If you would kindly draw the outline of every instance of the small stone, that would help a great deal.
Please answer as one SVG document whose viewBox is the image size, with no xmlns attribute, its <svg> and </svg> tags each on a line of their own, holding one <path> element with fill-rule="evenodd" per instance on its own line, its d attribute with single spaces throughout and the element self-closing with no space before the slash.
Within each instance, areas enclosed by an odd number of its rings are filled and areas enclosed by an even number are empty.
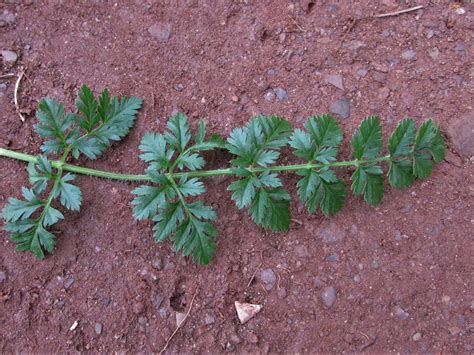
<svg viewBox="0 0 474 355">
<path fill-rule="evenodd" d="M 368 70 L 364 68 L 360 68 L 362 69 L 357 70 L 357 75 L 360 77 L 365 77 L 367 75 L 368 71 Z"/>
<path fill-rule="evenodd" d="M 453 326 L 454 327 L 449 327 L 448 329 L 451 334 L 452 335 L 456 335 L 460 333 L 461 329 L 457 327 Z"/>
<path fill-rule="evenodd" d="M 410 49 L 411 50 L 404 51 L 401 56 L 404 60 L 411 61 L 415 59 L 416 59 L 416 53 L 415 51 Z"/>
<path fill-rule="evenodd" d="M 175 264 L 173 262 L 169 261 L 170 262 L 167 262 L 164 268 L 164 270 L 173 270 L 175 268 Z"/>
<path fill-rule="evenodd" d="M 344 341 L 348 343 L 349 344 L 351 344 L 353 341 L 353 335 L 349 333 L 347 333 L 344 337 Z"/>
<path fill-rule="evenodd" d="M 66 289 L 66 290 L 70 288 L 74 283 L 75 282 L 75 278 L 74 277 L 70 277 L 66 279 L 63 285 L 64 289 Z"/>
<path fill-rule="evenodd" d="M 176 85 L 175 88 L 176 91 L 180 92 L 184 90 L 184 85 L 180 83 Z"/>
<path fill-rule="evenodd" d="M 168 41 L 171 35 L 172 31 L 172 24 L 163 22 L 164 23 L 157 23 L 153 25 L 148 28 L 148 31 L 153 38 L 157 41 L 161 43 L 164 43 Z"/>
<path fill-rule="evenodd" d="M 355 283 L 361 283 L 361 276 L 359 275 L 355 275 L 353 279 Z"/>
<path fill-rule="evenodd" d="M 350 115 L 350 102 L 347 98 L 343 98 L 336 101 L 331 104 L 329 109 L 331 113 L 336 114 L 345 119 L 347 119 Z"/>
<path fill-rule="evenodd" d="M 464 157 L 469 158 L 474 155 L 474 111 L 470 111 L 459 119 L 450 121 L 450 122 L 447 128 L 447 132 L 455 149 L 458 154 Z"/>
<path fill-rule="evenodd" d="M 275 100 L 275 95 L 272 91 L 268 91 L 266 94 L 265 92 L 264 99 L 269 102 L 273 102 L 274 98 Z"/>
<path fill-rule="evenodd" d="M 4 12 L 0 14 L 0 27 L 5 27 L 3 26 L 11 25 L 15 23 L 15 15 L 12 13 L 6 10 Z"/>
<path fill-rule="evenodd" d="M 138 322 L 140 325 L 145 326 L 148 322 L 148 321 L 147 317 L 141 316 L 140 318 L 139 316 Z"/>
<path fill-rule="evenodd" d="M 252 318 L 257 314 L 259 313 L 263 306 L 254 304 L 246 303 L 241 303 L 237 301 L 235 301 L 235 306 L 238 317 L 242 325 L 248 321 Z"/>
<path fill-rule="evenodd" d="M 236 334 L 232 334 L 230 337 L 230 341 L 234 344 L 238 344 L 241 343 L 241 340 Z"/>
<path fill-rule="evenodd" d="M 326 257 L 326 261 L 331 262 L 338 262 L 339 260 L 339 256 L 336 254 L 332 255 Z"/>
<path fill-rule="evenodd" d="M 393 312 L 396 317 L 402 320 L 404 320 L 408 318 L 409 317 L 409 313 L 408 313 L 399 306 L 395 306 L 395 307 Z"/>
<path fill-rule="evenodd" d="M 387 78 L 387 74 L 379 71 L 374 71 L 372 75 L 373 79 L 378 82 L 383 84 L 384 83 L 386 82 Z"/>
<path fill-rule="evenodd" d="M 234 95 L 231 97 L 231 100 L 236 103 L 240 100 L 239 99 L 238 96 Z"/>
<path fill-rule="evenodd" d="M 329 308 L 335 303 L 336 299 L 336 294 L 337 296 L 336 289 L 332 286 L 328 286 L 323 289 L 321 293 L 321 298 L 325 307 Z"/>
<path fill-rule="evenodd" d="M 320 288 L 324 287 L 326 284 L 324 280 L 320 276 L 316 276 L 315 278 L 314 276 L 313 282 L 314 280 L 315 287 Z"/>
<path fill-rule="evenodd" d="M 471 302 L 470 307 L 469 307 L 471 311 L 474 311 L 474 300 L 472 301 Z"/>
<path fill-rule="evenodd" d="M 346 231 L 333 222 L 330 222 L 330 224 L 323 228 L 319 233 L 320 238 L 322 239 L 323 243 L 328 244 L 333 244 L 343 241 L 346 236 Z"/>
<path fill-rule="evenodd" d="M 458 42 L 455 47 L 455 51 L 460 55 L 464 55 L 466 51 L 464 43 L 460 42 Z"/>
<path fill-rule="evenodd" d="M 253 333 L 249 333 L 246 339 L 247 339 L 247 342 L 251 344 L 257 344 L 259 340 L 257 336 Z"/>
<path fill-rule="evenodd" d="M 286 90 L 282 88 L 275 88 L 274 91 L 277 97 L 280 101 L 286 101 L 288 98 L 288 94 Z"/>
<path fill-rule="evenodd" d="M 286 298 L 287 294 L 286 288 L 284 287 L 280 287 L 278 290 L 278 296 L 282 299 Z"/>
<path fill-rule="evenodd" d="M 263 80 L 260 80 L 257 84 L 258 89 L 262 91 L 265 91 L 269 86 L 267 82 Z"/>
<path fill-rule="evenodd" d="M 412 336 L 413 341 L 417 342 L 417 341 L 421 340 L 422 336 L 421 333 L 418 332 L 416 333 Z"/>
<path fill-rule="evenodd" d="M 372 262 L 372 266 L 374 269 L 378 269 L 380 266 L 380 265 L 379 261 L 375 260 L 373 261 Z"/>
<path fill-rule="evenodd" d="M 440 53 L 439 49 L 436 47 L 435 47 L 429 52 L 429 56 L 430 56 L 432 60 L 436 60 L 438 57 Z"/>
<path fill-rule="evenodd" d="M 426 33 L 426 37 L 429 39 L 431 39 L 434 35 L 434 31 L 432 30 L 428 30 Z"/>
<path fill-rule="evenodd" d="M 332 85 L 341 90 L 344 90 L 343 80 L 342 75 L 338 74 L 330 74 L 326 76 L 325 81 L 327 83 Z"/>
<path fill-rule="evenodd" d="M 448 304 L 449 304 L 450 300 L 451 300 L 450 296 L 446 295 L 443 295 L 442 298 L 441 297 L 443 303 Z"/>
<path fill-rule="evenodd" d="M 161 259 L 155 259 L 154 261 L 153 259 L 152 266 L 153 268 L 159 271 L 163 269 L 163 264 Z"/>
<path fill-rule="evenodd" d="M 6 273 L 4 271 L 0 271 L 0 282 L 2 282 L 6 280 Z"/>
<path fill-rule="evenodd" d="M 8 50 L 3 50 L 1 51 L 2 57 L 4 62 L 11 65 L 12 64 L 13 64 L 17 61 L 18 57 L 18 56 L 14 51 Z"/>
<path fill-rule="evenodd" d="M 181 327 L 186 318 L 186 314 L 185 313 L 177 312 L 175 314 L 176 320 L 176 324 L 177 328 Z"/>
<path fill-rule="evenodd" d="M 383 100 L 388 98 L 390 94 L 390 90 L 386 87 L 383 87 L 379 89 L 378 94 L 379 99 Z"/>
<path fill-rule="evenodd" d="M 211 325 L 215 323 L 215 319 L 214 315 L 213 315 L 210 313 L 206 313 L 205 317 L 204 318 L 204 324 L 207 325 Z"/>
<path fill-rule="evenodd" d="M 139 302 L 135 302 L 132 307 L 133 313 L 138 315 L 144 311 L 144 307 L 143 303 Z"/>
<path fill-rule="evenodd" d="M 260 279 L 264 284 L 267 291 L 271 290 L 275 285 L 277 279 L 275 274 L 272 269 L 265 269 L 261 271 L 260 275 Z"/>
<path fill-rule="evenodd" d="M 158 312 L 160 316 L 162 319 L 166 319 L 169 318 L 170 314 L 170 312 L 167 308 L 163 307 L 161 308 L 160 308 Z"/>
<path fill-rule="evenodd" d="M 103 327 L 101 323 L 95 323 L 94 330 L 95 328 L 95 332 L 97 335 L 101 335 Z"/>
<path fill-rule="evenodd" d="M 405 213 L 406 213 L 410 212 L 413 206 L 411 203 L 407 203 L 400 211 L 400 212 Z"/>
<path fill-rule="evenodd" d="M 163 296 L 158 294 L 159 295 L 155 295 L 152 299 L 152 303 L 155 308 L 159 310 L 164 300 L 164 298 Z"/>
<path fill-rule="evenodd" d="M 361 49 L 366 48 L 366 44 L 364 42 L 356 40 L 354 40 L 344 44 L 344 48 L 345 47 L 352 51 L 357 52 Z"/>
</svg>

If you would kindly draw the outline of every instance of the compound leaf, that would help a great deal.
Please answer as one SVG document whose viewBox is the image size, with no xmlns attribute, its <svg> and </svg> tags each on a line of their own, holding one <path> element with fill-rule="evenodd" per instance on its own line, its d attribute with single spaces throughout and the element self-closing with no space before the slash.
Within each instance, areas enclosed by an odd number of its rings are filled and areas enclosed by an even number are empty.
<svg viewBox="0 0 474 355">
<path fill-rule="evenodd" d="M 406 188 L 411 186 L 415 179 L 413 172 L 412 162 L 410 158 L 410 160 L 391 160 L 388 174 L 389 182 L 393 187 L 400 188 Z"/>
<path fill-rule="evenodd" d="M 308 161 L 314 160 L 313 159 L 315 148 L 313 142 L 309 134 L 303 130 L 297 128 L 294 131 L 290 139 L 289 144 L 294 149 L 293 153 L 298 157 L 302 158 Z"/>
<path fill-rule="evenodd" d="M 377 205 L 381 203 L 383 196 L 384 189 L 383 186 L 383 180 L 382 171 L 380 167 L 376 165 L 370 166 L 359 166 L 354 172 L 351 177 L 352 182 L 351 189 L 355 195 L 363 195 L 366 202 L 372 205 Z"/>
<path fill-rule="evenodd" d="M 414 143 L 416 128 L 414 121 L 412 119 L 406 118 L 401 121 L 397 126 L 395 130 L 389 139 L 388 148 L 391 158 L 395 158 L 404 157 L 411 154 L 412 147 Z"/>
<path fill-rule="evenodd" d="M 49 181 L 55 179 L 52 171 L 52 167 L 48 159 L 44 155 L 39 155 L 37 161 L 38 162 L 30 162 L 27 169 L 29 177 L 29 180 L 32 185 L 33 189 L 36 193 L 40 193 L 45 190 Z"/>
<path fill-rule="evenodd" d="M 20 220 L 27 219 L 39 208 L 44 206 L 45 202 L 37 198 L 33 190 L 27 189 L 26 187 L 22 187 L 23 197 L 24 195 L 25 200 L 20 200 L 16 198 L 9 198 L 7 203 L 2 212 L 3 219 L 7 222 L 14 222 Z"/>
<path fill-rule="evenodd" d="M 139 148 L 142 153 L 140 154 L 140 158 L 146 162 L 151 162 L 153 167 L 154 167 L 158 170 L 163 170 L 169 168 L 171 163 L 171 159 L 174 153 L 174 149 L 167 149 L 165 137 L 161 134 L 153 133 L 146 133 L 143 137 L 140 144 Z"/>
<path fill-rule="evenodd" d="M 166 201 L 167 197 L 170 197 L 170 184 L 164 184 L 159 186 L 151 186 L 143 185 L 133 190 L 132 193 L 137 196 L 132 202 L 132 205 L 134 205 L 134 211 L 133 213 L 136 220 L 141 220 L 153 217 L 157 213 L 159 206 L 164 206 Z"/>
<path fill-rule="evenodd" d="M 84 114 L 84 118 L 77 117 L 77 121 L 78 125 L 87 131 L 87 132 L 91 132 L 94 128 L 100 121 L 100 117 L 97 112 L 98 108 L 98 103 L 89 87 L 84 84 L 79 91 L 78 96 L 76 100 L 76 106 L 80 112 Z"/>
<path fill-rule="evenodd" d="M 433 162 L 440 162 L 444 159 L 445 153 L 445 144 L 440 132 L 439 127 L 438 128 L 430 118 L 420 126 L 415 141 L 413 163 L 413 172 L 416 177 L 421 178 L 426 178 L 431 174 Z"/>
<path fill-rule="evenodd" d="M 275 231 L 288 231 L 291 219 L 289 209 L 289 203 L 290 197 L 287 191 L 280 188 L 272 189 L 267 189 L 263 187 L 256 191 L 256 193 L 249 210 L 250 215 L 254 222 L 261 225 L 265 228 L 269 228 Z"/>
<path fill-rule="evenodd" d="M 156 223 L 153 229 L 155 231 L 154 235 L 155 241 L 162 241 L 166 239 L 170 234 L 175 232 L 177 227 L 177 223 L 182 224 L 184 217 L 183 210 L 179 201 L 177 202 L 165 202 L 161 210 L 153 219 Z"/>
<path fill-rule="evenodd" d="M 255 189 L 255 184 L 257 180 L 255 176 L 249 176 L 242 179 L 238 180 L 234 182 L 229 185 L 228 190 L 233 191 L 231 198 L 235 202 L 237 207 L 241 209 L 249 206 L 254 197 L 256 192 Z"/>
<path fill-rule="evenodd" d="M 181 153 L 183 152 L 191 139 L 191 135 L 189 129 L 189 125 L 186 118 L 182 113 L 178 112 L 178 113 L 171 117 L 167 124 L 168 132 L 165 133 L 165 137 L 168 143 L 170 144 Z"/>
<path fill-rule="evenodd" d="M 65 207 L 70 210 L 79 211 L 81 206 L 82 200 L 82 194 L 80 188 L 67 182 L 75 179 L 75 175 L 69 173 L 60 178 L 55 196 L 59 195 L 60 199 L 60 203 Z"/>
<path fill-rule="evenodd" d="M 193 178 L 189 179 L 185 176 L 183 176 L 177 185 L 178 190 L 179 190 L 184 197 L 191 196 L 196 196 L 202 194 L 205 190 L 203 183 L 197 178 Z"/>
</svg>

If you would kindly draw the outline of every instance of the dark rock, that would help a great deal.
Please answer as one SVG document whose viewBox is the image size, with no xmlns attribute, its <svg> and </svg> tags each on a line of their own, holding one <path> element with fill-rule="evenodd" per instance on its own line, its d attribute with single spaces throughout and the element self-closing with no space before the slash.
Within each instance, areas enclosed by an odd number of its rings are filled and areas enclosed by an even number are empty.
<svg viewBox="0 0 474 355">
<path fill-rule="evenodd" d="M 75 278 L 71 276 L 72 277 L 67 278 L 64 283 L 63 286 L 65 290 L 66 288 L 66 290 L 70 288 L 74 283 L 75 282 Z"/>
<path fill-rule="evenodd" d="M 411 50 L 404 51 L 401 56 L 404 60 L 411 61 L 416 59 L 416 53 L 415 51 L 410 49 Z"/>
<path fill-rule="evenodd" d="M 368 71 L 367 69 L 363 68 L 357 70 L 357 75 L 360 77 L 365 77 L 367 75 Z"/>
<path fill-rule="evenodd" d="M 172 31 L 172 24 L 163 22 L 164 23 L 158 23 L 154 24 L 148 28 L 148 31 L 153 38 L 157 41 L 161 43 L 164 43 L 168 41 L 171 35 Z"/>
<path fill-rule="evenodd" d="M 331 262 L 338 262 L 339 260 L 339 256 L 336 254 L 332 255 L 326 257 L 326 261 Z"/>
<path fill-rule="evenodd" d="M 393 311 L 394 315 L 398 318 L 402 320 L 404 320 L 408 318 L 409 317 L 409 313 L 408 313 L 399 306 L 395 306 L 394 310 Z"/>
<path fill-rule="evenodd" d="M 204 320 L 204 324 L 207 325 L 211 325 L 215 323 L 215 319 L 214 315 L 209 312 L 207 313 L 206 314 Z"/>
<path fill-rule="evenodd" d="M 345 119 L 349 117 L 350 115 L 350 103 L 349 99 L 345 98 L 336 101 L 331 104 L 329 109 L 331 113 L 336 114 Z"/>
<path fill-rule="evenodd" d="M 2 282 L 6 280 L 6 273 L 4 271 L 0 271 L 0 282 Z"/>
</svg>

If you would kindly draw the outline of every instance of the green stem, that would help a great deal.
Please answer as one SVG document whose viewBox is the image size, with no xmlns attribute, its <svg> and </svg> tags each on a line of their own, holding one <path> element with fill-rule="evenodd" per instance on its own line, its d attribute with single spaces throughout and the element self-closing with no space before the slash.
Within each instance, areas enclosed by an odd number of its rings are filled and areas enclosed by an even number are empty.
<svg viewBox="0 0 474 355">
<path fill-rule="evenodd" d="M 386 155 L 381 157 L 369 160 L 355 160 L 334 162 L 325 164 L 319 163 L 293 164 L 289 165 L 273 166 L 265 168 L 261 167 L 256 167 L 248 168 L 249 171 L 256 173 L 268 171 L 273 172 L 283 172 L 308 169 L 317 169 L 325 167 L 339 167 L 358 166 L 362 164 L 371 164 L 390 160 L 390 155 Z M 54 168 L 79 174 L 116 180 L 129 181 L 150 181 L 151 179 L 146 175 L 125 174 L 93 169 L 65 163 L 54 159 L 51 163 Z M 220 169 L 196 171 L 181 173 L 172 173 L 173 177 L 178 178 L 184 175 L 191 177 L 205 177 L 221 175 L 234 175 L 231 168 Z M 37 162 L 37 156 L 35 156 L 6 149 L 0 147 L 0 156 L 7 157 L 22 161 L 33 162 Z"/>
</svg>

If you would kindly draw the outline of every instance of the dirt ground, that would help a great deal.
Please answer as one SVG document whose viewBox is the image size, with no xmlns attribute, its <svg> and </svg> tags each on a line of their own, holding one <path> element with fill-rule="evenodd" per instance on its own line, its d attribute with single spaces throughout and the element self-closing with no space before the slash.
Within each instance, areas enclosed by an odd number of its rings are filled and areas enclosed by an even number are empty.
<svg viewBox="0 0 474 355">
<path fill-rule="evenodd" d="M 130 190 L 137 185 L 78 176 L 85 199 L 80 213 L 66 213 L 66 220 L 53 227 L 59 242 L 54 253 L 41 262 L 30 253 L 17 253 L 3 230 L 0 236 L 0 351 L 4 353 L 75 352 L 159 352 L 176 326 L 175 312 L 186 311 L 196 296 L 188 319 L 169 344 L 168 353 L 369 352 L 434 352 L 465 353 L 474 352 L 473 183 L 473 82 L 474 4 L 443 1 L 381 1 L 365 2 L 252 0 L 238 1 L 185 0 L 167 1 L 10 1 L 0 3 L 0 50 L 14 51 L 19 57 L 8 62 L 5 54 L 0 69 L 0 146 L 37 155 L 41 141 L 32 129 L 37 103 L 41 97 L 52 96 L 72 107 L 78 88 L 85 82 L 97 92 L 106 87 L 115 95 L 134 95 L 146 100 L 134 128 L 128 137 L 95 162 L 83 161 L 84 165 L 120 172 L 142 173 L 145 166 L 138 158 L 138 144 L 144 132 L 164 130 L 167 119 L 175 109 L 186 113 L 195 129 L 198 117 L 205 117 L 210 130 L 225 135 L 259 112 L 286 116 L 296 128 L 302 126 L 306 116 L 334 111 L 346 133 L 341 158 L 349 158 L 348 140 L 364 116 L 380 114 L 387 134 L 406 115 L 420 122 L 430 116 L 441 125 L 449 150 L 446 161 L 435 168 L 432 176 L 406 190 L 387 189 L 383 204 L 375 208 L 352 196 L 338 216 L 326 218 L 319 212 L 310 216 L 296 199 L 296 176 L 284 174 L 284 182 L 293 197 L 291 208 L 294 220 L 288 233 L 270 233 L 253 224 L 245 211 L 238 211 L 230 201 L 229 178 L 208 178 L 205 199 L 218 211 L 218 251 L 210 266 L 202 267 L 172 251 L 170 242 L 155 244 L 150 223 L 133 221 Z M 20 196 L 20 186 L 27 184 L 26 166 L 21 162 L 0 158 L 0 208 L 10 196 Z M 245 325 L 238 323 L 234 301 L 262 304 L 263 310 Z M 27 71 L 20 90 L 20 105 L 27 122 L 21 123 L 13 103 L 15 79 L 2 75 L 20 72 L 22 67 Z M 382 18 L 372 16 L 423 4 L 423 10 Z M 326 306 L 321 295 L 335 289 L 336 301 Z M 214 156 L 212 165 L 227 166 L 226 157 Z M 348 180 L 350 168 L 338 172 Z M 282 161 L 294 161 L 289 153 Z"/>
</svg>

